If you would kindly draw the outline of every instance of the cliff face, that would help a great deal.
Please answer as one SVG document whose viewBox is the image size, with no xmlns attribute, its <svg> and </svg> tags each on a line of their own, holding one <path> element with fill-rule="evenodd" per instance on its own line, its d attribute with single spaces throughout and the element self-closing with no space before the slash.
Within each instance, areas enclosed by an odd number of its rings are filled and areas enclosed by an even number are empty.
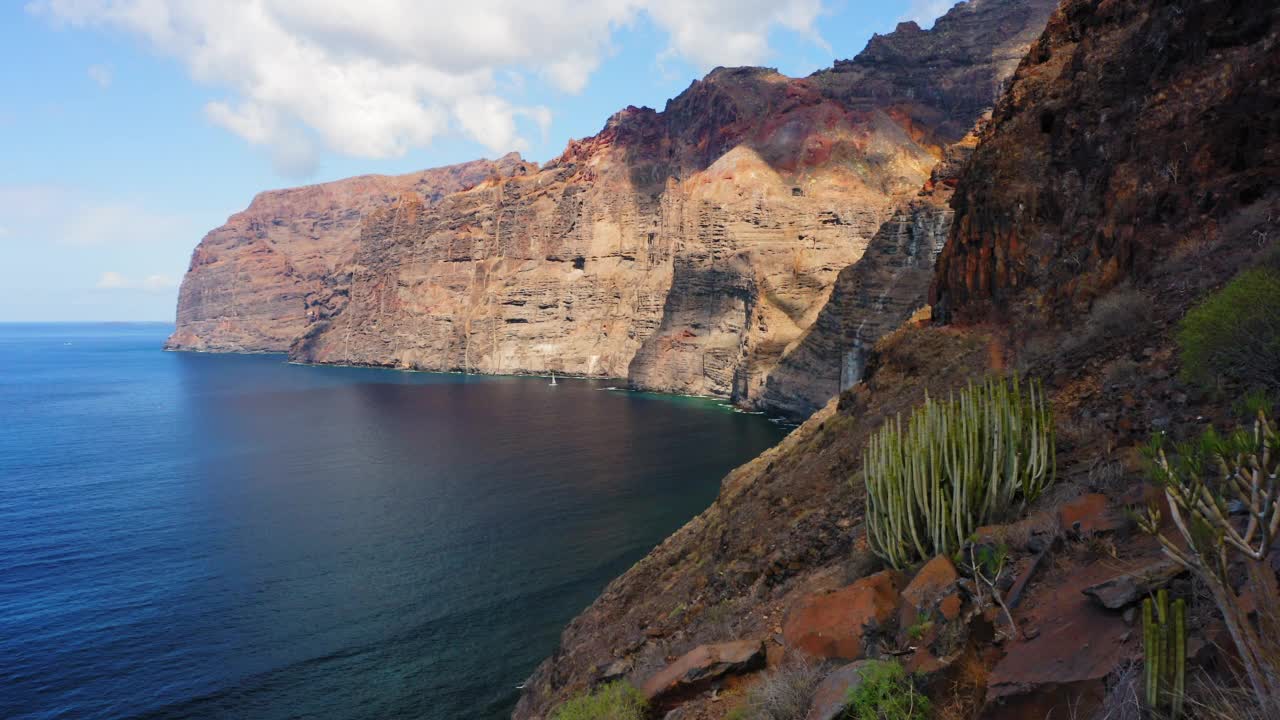
<svg viewBox="0 0 1280 720">
<path fill-rule="evenodd" d="M 545 719 L 560 701 L 619 677 L 647 689 L 707 654 L 696 648 L 731 641 L 762 644 L 770 671 L 809 649 L 791 641 L 800 615 L 811 637 L 865 642 L 859 651 L 828 654 L 847 661 L 886 650 L 919 676 L 940 716 L 1019 720 L 1068 715 L 1093 716 L 1107 697 L 1139 692 L 1124 668 L 1142 658 L 1141 644 L 1120 607 L 1099 605 L 1081 590 L 1162 566 L 1156 543 L 1125 528 L 1124 508 L 1144 500 L 1142 448 L 1156 430 L 1184 439 L 1203 431 L 1207 420 L 1227 428 L 1230 403 L 1179 382 L 1175 324 L 1199 299 L 1252 262 L 1280 236 L 1280 92 L 1280 5 L 1226 0 L 1072 0 L 1062 5 L 1015 75 L 956 186 L 953 223 L 933 276 L 932 293 L 951 324 L 923 327 L 908 323 L 874 343 L 862 381 L 828 404 L 774 449 L 726 476 L 717 501 L 613 583 L 565 629 L 560 648 L 530 677 L 514 717 Z M 881 423 L 918 405 L 925 391 L 934 397 L 1012 366 L 1042 379 L 1058 427 L 1057 483 L 1017 526 L 985 529 L 1008 551 L 1010 619 L 982 598 L 945 558 L 890 584 L 939 588 L 960 611 L 930 616 L 932 629 L 903 620 L 908 592 L 876 592 L 875 609 L 848 602 L 833 610 L 830 598 L 858 598 L 877 567 L 865 545 L 860 459 L 866 439 Z M 765 392 L 815 402 L 806 374 L 833 388 L 841 378 L 821 357 L 846 345 L 863 316 L 836 312 L 879 298 L 861 287 L 887 288 L 892 272 L 928 275 L 927 249 L 945 233 L 944 210 L 924 196 L 900 208 L 860 263 L 844 271 L 813 326 L 767 382 Z M 683 718 L 725 718 L 768 672 L 703 665 L 679 694 L 655 695 L 661 711 Z M 1194 644 L 1216 637 L 1213 617 L 1189 629 Z M 825 601 L 828 613 L 801 613 Z"/>
<path fill-rule="evenodd" d="M 857 262 L 885 222 L 905 214 L 946 148 L 971 129 L 1046 18 L 1054 0 L 981 0 L 960 5 L 926 32 L 907 22 L 892 34 L 875 38 L 860 56 L 807 78 L 791 79 L 765 69 L 718 69 L 657 111 L 631 107 L 612 117 L 599 135 L 572 143 L 561 156 L 539 169 L 511 160 L 504 170 L 481 164 L 446 170 L 454 185 L 436 179 L 431 193 L 373 187 L 371 195 L 325 205 L 334 220 L 322 227 L 312 206 L 246 212 L 209 236 L 198 248 L 180 298 L 179 327 L 169 346 L 180 349 L 282 349 L 301 361 L 499 373 L 548 372 L 624 377 L 637 387 L 724 396 L 769 407 L 792 407 L 784 390 L 762 401 L 769 376 L 820 315 L 842 270 Z M 848 337 L 844 322 L 888 328 L 901 318 L 864 320 L 860 312 L 884 313 L 885 304 L 863 304 L 860 308 L 831 309 L 830 337 Z M 819 365 L 828 374 L 845 352 L 810 355 L 797 372 Z M 814 383 L 797 407 L 817 407 L 836 387 Z"/>
<path fill-rule="evenodd" d="M 818 410 L 833 396 L 848 389 L 863 378 L 874 343 L 927 304 L 927 292 L 935 262 L 947 238 L 953 215 L 949 203 L 961 169 L 977 141 L 972 134 L 947 147 L 925 188 L 915 197 L 900 203 L 889 220 L 880 226 L 860 260 L 841 270 L 832 288 L 830 297 L 807 332 L 787 352 L 767 379 L 765 388 L 754 404 L 773 412 L 803 418 Z"/>
<path fill-rule="evenodd" d="M 179 293 L 176 330 L 166 344 L 166 349 L 241 352 L 285 352 L 309 325 L 304 299 L 324 286 L 353 257 L 364 217 L 374 209 L 389 206 L 408 196 L 430 204 L 494 175 L 522 171 L 527 167 L 516 155 L 510 155 L 497 162 L 479 161 L 399 176 L 362 176 L 319 185 L 260 193 L 246 210 L 231 217 L 226 224 L 208 233 L 195 250 Z"/>
<path fill-rule="evenodd" d="M 956 220 L 932 290 L 937 313 L 964 321 L 1009 314 L 1056 322 L 1088 306 L 1097 295 L 1122 280 L 1143 278 L 1181 245 L 1181 252 L 1216 243 L 1226 221 L 1238 208 L 1252 204 L 1273 187 L 1280 163 L 1275 147 L 1280 131 L 1280 56 L 1274 43 L 1276 3 L 1162 1 L 1140 9 L 1130 2 L 1093 3 L 1068 1 L 1022 63 L 956 193 Z"/>
</svg>

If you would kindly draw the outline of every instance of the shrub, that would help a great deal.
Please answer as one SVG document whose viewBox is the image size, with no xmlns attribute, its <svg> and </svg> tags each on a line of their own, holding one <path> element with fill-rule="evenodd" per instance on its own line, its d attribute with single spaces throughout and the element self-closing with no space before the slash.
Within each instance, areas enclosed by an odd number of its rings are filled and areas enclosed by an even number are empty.
<svg viewBox="0 0 1280 720">
<path fill-rule="evenodd" d="M 989 524 L 1035 499 L 1054 478 L 1054 435 L 1051 415 L 1039 384 L 1031 383 L 1024 394 L 1018 380 L 993 379 L 966 389 L 942 402 L 926 397 L 924 404 L 913 412 L 904 430 L 900 416 L 888 422 L 869 440 L 863 458 L 863 474 L 867 489 L 867 525 L 871 550 L 897 568 L 936 554 L 954 554 L 977 527 Z"/>
<path fill-rule="evenodd" d="M 568 701 L 553 713 L 553 720 L 643 720 L 646 716 L 647 704 L 641 693 L 634 687 L 623 680 L 602 686 L 594 692 L 580 695 Z"/>
<path fill-rule="evenodd" d="M 1280 389 L 1280 271 L 1269 268 L 1258 268 L 1244 272 L 1190 311 L 1181 322 L 1177 336 L 1185 379 L 1202 384 L 1223 378 L 1253 386 Z"/>
<path fill-rule="evenodd" d="M 1166 554 L 1195 574 L 1208 588 L 1233 641 L 1259 707 L 1280 718 L 1280 608 L 1280 595 L 1275 586 L 1275 574 L 1268 559 L 1280 534 L 1280 501 L 1276 477 L 1280 469 L 1280 429 L 1268 419 L 1265 408 L 1259 407 L 1252 428 L 1240 428 L 1224 438 L 1209 429 L 1197 443 L 1180 444 L 1172 461 L 1165 452 L 1161 436 L 1156 436 L 1147 452 L 1153 479 L 1164 486 L 1170 517 L 1179 537 L 1164 535 L 1161 510 L 1152 505 L 1140 519 L 1140 527 L 1160 540 Z M 1248 600 L 1234 590 L 1239 566 L 1243 564 Z M 1237 520 L 1232 514 L 1238 511 L 1246 517 Z"/>
<path fill-rule="evenodd" d="M 735 720 L 802 720 L 806 715 L 818 684 L 822 678 L 822 666 L 798 659 L 787 662 L 764 676 L 760 682 L 751 687 L 742 706 L 734 711 Z"/>
<path fill-rule="evenodd" d="M 863 682 L 850 690 L 847 697 L 846 717 L 852 720 L 928 720 L 931 712 L 931 704 L 927 697 L 917 692 L 901 665 L 897 662 L 872 660 L 861 671 Z"/>
</svg>

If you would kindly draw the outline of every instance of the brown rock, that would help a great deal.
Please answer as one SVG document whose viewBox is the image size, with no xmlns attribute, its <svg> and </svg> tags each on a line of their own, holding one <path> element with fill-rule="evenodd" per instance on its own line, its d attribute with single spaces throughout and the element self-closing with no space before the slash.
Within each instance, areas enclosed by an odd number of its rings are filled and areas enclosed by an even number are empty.
<svg viewBox="0 0 1280 720">
<path fill-rule="evenodd" d="M 888 569 L 862 579 L 843 589 L 808 597 L 789 613 L 784 624 L 784 638 L 788 646 L 816 658 L 856 660 L 863 656 L 865 636 L 883 627 L 895 617 L 900 600 L 901 574 Z"/>
<path fill-rule="evenodd" d="M 1165 586 L 1176 577 L 1184 573 L 1185 569 L 1172 560 L 1165 560 L 1136 571 L 1127 573 L 1083 589 L 1082 593 L 1090 597 L 1103 607 L 1112 610 L 1118 610 L 1137 602 L 1156 590 Z"/>
<path fill-rule="evenodd" d="M 816 688 L 812 702 L 804 720 L 836 720 L 842 717 L 846 706 L 846 699 L 849 691 L 859 686 L 863 682 L 862 669 L 870 662 L 864 660 L 841 666 L 831 671 Z"/>
<path fill-rule="evenodd" d="M 764 666 L 765 656 L 764 644 L 759 641 L 739 641 L 721 644 L 700 646 L 690 651 L 646 681 L 641 688 L 642 693 L 651 701 L 661 701 L 667 698 L 697 691 L 714 681 L 728 675 L 756 670 Z"/>
</svg>

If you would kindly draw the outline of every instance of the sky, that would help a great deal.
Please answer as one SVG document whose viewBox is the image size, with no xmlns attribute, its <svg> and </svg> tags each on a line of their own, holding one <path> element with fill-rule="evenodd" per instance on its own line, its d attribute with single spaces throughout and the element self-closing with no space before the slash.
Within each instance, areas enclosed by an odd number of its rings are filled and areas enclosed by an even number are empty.
<svg viewBox="0 0 1280 720">
<path fill-rule="evenodd" d="M 397 174 L 516 151 L 540 163 L 558 155 L 569 139 L 594 135 L 612 113 L 628 105 L 662 106 L 714 66 L 765 65 L 798 77 L 858 54 L 872 34 L 890 32 L 901 20 L 914 19 L 926 28 L 952 4 L 944 0 L 306 0 L 7 0 L 0 4 L 0 321 L 172 321 L 181 276 L 199 239 L 264 190 L 326 181 L 366 173 Z"/>
</svg>

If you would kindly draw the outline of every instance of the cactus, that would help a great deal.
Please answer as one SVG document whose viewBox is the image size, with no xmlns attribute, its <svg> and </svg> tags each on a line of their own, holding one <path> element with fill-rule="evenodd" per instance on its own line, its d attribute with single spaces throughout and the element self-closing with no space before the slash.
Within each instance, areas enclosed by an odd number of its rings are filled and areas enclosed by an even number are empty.
<svg viewBox="0 0 1280 720">
<path fill-rule="evenodd" d="M 904 429 L 901 416 L 888 421 L 869 440 L 863 456 L 863 473 L 867 491 L 868 538 L 873 551 L 898 569 L 917 559 L 956 552 L 977 527 L 987 524 L 1035 499 L 1054 478 L 1054 439 L 1051 414 L 1039 383 L 1030 383 L 1025 392 L 1015 377 L 1012 381 L 993 379 L 969 387 L 942 403 L 926 395 L 924 404 L 913 412 Z"/>
<path fill-rule="evenodd" d="M 1153 711 L 1165 710 L 1170 720 L 1175 720 L 1181 716 L 1185 695 L 1186 649 L 1186 622 L 1185 599 L 1175 600 L 1170 608 L 1167 590 L 1160 589 L 1155 602 L 1150 598 L 1143 600 L 1143 620 L 1145 667 L 1144 681 L 1146 706 Z"/>
<path fill-rule="evenodd" d="M 1200 577 L 1209 589 L 1227 627 L 1259 705 L 1274 717 L 1280 717 L 1280 637 L 1273 614 L 1266 615 L 1266 625 L 1255 625 L 1247 607 L 1235 591 L 1229 576 L 1233 562 L 1242 564 L 1263 607 L 1280 607 L 1268 558 L 1280 535 L 1280 430 L 1267 416 L 1266 407 L 1258 407 L 1252 428 L 1242 427 L 1224 438 L 1209 429 L 1199 442 L 1180 445 L 1173 461 L 1166 454 L 1162 436 L 1154 437 L 1148 452 L 1152 477 L 1163 486 L 1173 527 L 1181 537 L 1181 543 L 1165 535 L 1162 512 L 1154 505 L 1138 518 L 1140 528 L 1158 539 L 1167 555 Z M 1233 503 L 1244 512 L 1239 520 L 1232 517 Z M 1264 405 L 1260 398 L 1251 404 Z"/>
</svg>

